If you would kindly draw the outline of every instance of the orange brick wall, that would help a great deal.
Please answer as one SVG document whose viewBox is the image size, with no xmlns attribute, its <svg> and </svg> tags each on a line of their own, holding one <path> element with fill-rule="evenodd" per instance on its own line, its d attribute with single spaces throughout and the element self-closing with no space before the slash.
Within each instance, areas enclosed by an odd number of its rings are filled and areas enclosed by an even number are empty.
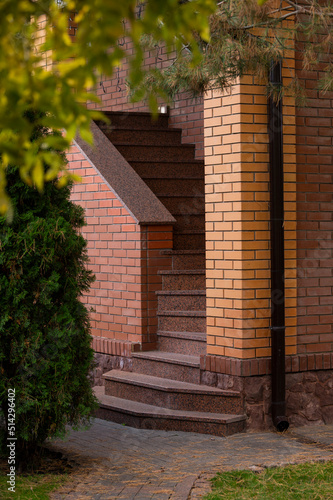
<svg viewBox="0 0 333 500">
<path fill-rule="evenodd" d="M 296 64 L 299 76 L 306 88 L 308 98 L 307 107 L 297 109 L 297 222 L 298 292 L 298 332 L 299 338 L 298 353 L 305 354 L 329 353 L 333 351 L 333 275 L 332 271 L 333 263 L 333 221 L 332 217 L 333 209 L 333 92 L 321 93 L 316 90 L 321 68 L 311 71 L 301 71 L 302 66 L 300 54 L 298 52 Z"/>
<path fill-rule="evenodd" d="M 270 356 L 270 261 L 268 139 L 267 128 L 267 99 L 264 87 L 257 82 L 255 77 L 247 76 L 240 83 L 233 85 L 229 92 L 211 91 L 205 96 L 206 234 L 207 272 L 207 354 L 242 359 L 258 358 Z M 284 116 L 285 227 L 286 345 L 286 354 L 296 353 L 296 293 L 295 270 L 296 266 L 295 221 L 295 111 L 292 99 L 285 99 L 283 108 Z"/>
<path fill-rule="evenodd" d="M 92 334 L 96 337 L 114 338 L 136 342 L 140 342 L 141 329 L 142 325 L 141 302 L 140 230 L 136 223 L 113 193 L 109 189 L 101 177 L 77 148 L 72 147 L 68 156 L 69 164 L 69 169 L 82 177 L 82 182 L 74 185 L 71 199 L 85 208 L 85 213 L 87 224 L 82 231 L 83 235 L 88 241 L 89 268 L 94 272 L 96 279 L 92 286 L 88 296 L 84 298 L 85 303 L 96 310 L 91 315 Z"/>
<path fill-rule="evenodd" d="M 75 184 L 72 191 L 72 200 L 82 206 L 85 210 L 87 224 L 81 231 L 88 243 L 89 268 L 94 272 L 96 279 L 89 292 L 82 300 L 95 310 L 90 315 L 95 348 L 101 352 L 117 354 L 108 350 L 113 340 L 122 343 L 138 343 L 145 349 L 154 347 L 156 340 L 156 310 L 157 306 L 155 290 L 161 288 L 161 279 L 157 273 L 158 269 L 170 269 L 170 260 L 160 254 L 160 250 L 172 248 L 172 226 L 140 226 L 118 199 L 95 169 L 86 159 L 77 147 L 73 146 L 68 155 L 69 169 L 82 177 L 82 183 Z M 102 342 L 96 343 L 96 339 L 102 339 Z"/>
</svg>

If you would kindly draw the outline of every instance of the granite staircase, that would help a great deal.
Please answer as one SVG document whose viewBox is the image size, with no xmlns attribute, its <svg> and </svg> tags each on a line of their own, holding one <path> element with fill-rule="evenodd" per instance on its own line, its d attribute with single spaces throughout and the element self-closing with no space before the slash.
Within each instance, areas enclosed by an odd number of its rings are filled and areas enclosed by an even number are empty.
<svg viewBox="0 0 333 500">
<path fill-rule="evenodd" d="M 98 124 L 105 134 L 175 218 L 173 250 L 163 252 L 171 257 L 172 267 L 167 271 L 159 271 L 162 278 L 162 288 L 158 293 L 158 350 L 132 354 L 133 372 L 114 370 L 104 374 L 105 387 L 96 387 L 95 391 L 100 401 L 99 417 L 130 425 L 135 427 L 187 431 L 225 435 L 242 431 L 245 426 L 242 398 L 239 393 L 201 385 L 200 374 L 200 355 L 206 352 L 205 240 L 204 191 L 204 163 L 195 159 L 195 146 L 181 144 L 181 130 L 168 128 L 168 115 L 159 115 L 158 120 L 152 121 L 149 113 L 107 113 L 112 125 Z"/>
</svg>

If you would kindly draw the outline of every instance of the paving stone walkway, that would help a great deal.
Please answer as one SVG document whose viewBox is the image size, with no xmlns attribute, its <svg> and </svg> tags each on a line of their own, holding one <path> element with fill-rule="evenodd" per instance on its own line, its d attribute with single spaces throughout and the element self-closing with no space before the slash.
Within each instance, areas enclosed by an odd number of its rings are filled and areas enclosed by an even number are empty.
<svg viewBox="0 0 333 500">
<path fill-rule="evenodd" d="M 225 470 L 251 468 L 257 471 L 265 467 L 282 465 L 307 461 L 333 460 L 333 426 L 315 426 L 291 430 L 281 434 L 271 432 L 239 434 L 225 438 L 189 433 L 136 429 L 97 419 L 88 431 L 71 432 L 65 441 L 55 441 L 52 445 L 53 449 L 63 452 L 68 458 L 76 461 L 80 465 L 64 488 L 52 494 L 51 500 L 135 500 L 196 500 L 202 498 L 210 489 L 209 479 L 218 471 Z"/>
</svg>

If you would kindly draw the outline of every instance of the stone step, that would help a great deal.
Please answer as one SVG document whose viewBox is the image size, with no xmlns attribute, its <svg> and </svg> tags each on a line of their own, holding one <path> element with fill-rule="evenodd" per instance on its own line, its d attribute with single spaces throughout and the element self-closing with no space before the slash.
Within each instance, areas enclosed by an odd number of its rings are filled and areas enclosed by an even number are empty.
<svg viewBox="0 0 333 500">
<path fill-rule="evenodd" d="M 198 385 L 131 372 L 127 372 L 118 370 L 112 370 L 102 375 L 105 382 L 105 394 L 114 397 L 144 403 L 150 405 L 176 410 L 188 410 L 200 412 L 235 414 L 242 413 L 244 410 L 240 394 L 234 391 L 227 391 L 202 385 Z"/>
<path fill-rule="evenodd" d="M 175 291 L 167 290 L 169 291 L 164 290 L 156 292 L 158 299 L 158 312 L 165 311 L 206 311 L 206 294 L 204 290 L 179 290 Z"/>
<path fill-rule="evenodd" d="M 154 193 L 158 193 L 158 196 L 163 196 L 176 195 L 181 196 L 185 193 L 189 194 L 193 193 L 195 195 L 202 195 L 204 192 L 204 178 L 191 178 L 183 179 L 175 177 L 174 179 L 169 178 L 145 179 L 145 182 Z"/>
<path fill-rule="evenodd" d="M 185 215 L 189 213 L 192 214 L 205 214 L 205 199 L 204 194 L 187 194 L 186 192 L 181 196 L 177 195 L 173 195 L 165 196 L 160 193 L 154 193 L 171 213 L 183 214 Z"/>
<path fill-rule="evenodd" d="M 135 129 L 121 128 L 121 123 L 115 128 L 113 130 L 111 125 L 110 129 L 103 129 L 104 133 L 117 148 L 117 144 L 123 144 L 134 145 L 138 144 L 155 146 L 157 144 L 165 146 L 168 145 L 181 145 L 181 139 L 182 129 L 169 129 L 147 128 Z"/>
<path fill-rule="evenodd" d="M 174 270 L 172 271 L 159 271 L 158 274 L 162 276 L 162 289 L 165 290 L 206 290 L 205 270 Z"/>
<path fill-rule="evenodd" d="M 173 215 L 177 222 L 176 223 L 177 230 L 180 232 L 185 231 L 192 228 L 192 229 L 199 230 L 204 233 L 205 229 L 205 214 L 192 214 L 188 213 L 186 214 L 173 214 Z"/>
<path fill-rule="evenodd" d="M 196 384 L 200 384 L 200 358 L 196 355 L 187 355 L 175 353 L 154 351 L 149 351 L 145 352 L 132 354 L 133 368 L 133 372 L 159 377 L 182 381 Z"/>
<path fill-rule="evenodd" d="M 189 230 L 183 229 L 177 232 L 177 225 L 176 223 L 175 228 L 173 235 L 173 245 L 174 249 L 205 249 L 205 233 L 203 230 L 199 230 L 193 229 Z"/>
<path fill-rule="evenodd" d="M 115 128 L 119 126 L 124 129 L 125 128 L 133 130 L 136 129 L 148 128 L 159 129 L 164 128 L 168 128 L 169 117 L 168 114 L 160 114 L 154 118 L 152 117 L 151 113 L 139 112 L 105 111 L 104 113 L 109 119 L 111 123 L 107 124 L 102 121 L 95 121 L 102 130 L 110 127 Z"/>
<path fill-rule="evenodd" d="M 205 250 L 195 250 L 168 250 L 162 251 L 163 256 L 164 255 L 172 256 L 172 266 L 173 270 L 181 270 L 200 269 L 205 270 Z"/>
<path fill-rule="evenodd" d="M 206 311 L 174 311 L 158 311 L 158 326 L 159 330 L 173 331 L 184 332 L 206 332 Z"/>
<path fill-rule="evenodd" d="M 96 413 L 96 417 L 137 428 L 148 429 L 181 431 L 186 432 L 195 432 L 205 434 L 211 434 L 221 436 L 226 436 L 244 431 L 246 419 L 245 415 L 221 414 L 217 413 L 197 412 L 178 410 L 172 410 L 136 402 L 126 400 L 105 395 L 105 388 L 99 386 L 94 388 L 95 394 L 99 401 L 100 406 Z"/>
<path fill-rule="evenodd" d="M 179 158 L 177 161 L 171 162 L 167 160 L 163 161 L 154 162 L 142 160 L 141 161 L 133 160 L 130 163 L 132 167 L 142 178 L 144 180 L 151 178 L 185 178 L 200 177 L 204 178 L 204 164 L 201 160 L 181 161 Z"/>
<path fill-rule="evenodd" d="M 158 331 L 158 347 L 159 351 L 168 352 L 198 356 L 206 354 L 206 334 L 197 332 L 180 332 L 162 331 Z"/>
<path fill-rule="evenodd" d="M 152 161 L 166 160 L 170 161 L 188 160 L 194 159 L 195 149 L 195 145 L 186 144 L 171 146 L 165 146 L 161 145 L 149 146 L 139 144 L 135 145 L 117 144 L 116 148 L 131 165 L 131 161 L 148 159 Z"/>
</svg>

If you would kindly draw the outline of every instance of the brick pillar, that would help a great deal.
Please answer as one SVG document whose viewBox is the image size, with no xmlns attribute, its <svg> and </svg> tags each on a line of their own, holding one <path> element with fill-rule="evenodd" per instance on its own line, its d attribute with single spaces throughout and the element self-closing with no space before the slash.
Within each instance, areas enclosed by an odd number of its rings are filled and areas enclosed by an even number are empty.
<svg viewBox="0 0 333 500">
<path fill-rule="evenodd" d="M 205 97 L 205 171 L 206 193 L 207 305 L 207 355 L 243 360 L 270 356 L 270 256 L 268 135 L 267 130 L 267 99 L 264 86 L 259 84 L 254 76 L 247 76 L 223 93 L 216 90 L 208 92 Z M 284 98 L 283 112 L 285 193 L 285 239 L 286 333 L 286 354 L 296 353 L 296 305 L 295 172 L 295 108 L 292 98 Z M 291 78 L 289 61 L 289 73 L 284 69 L 285 81 Z"/>
</svg>

